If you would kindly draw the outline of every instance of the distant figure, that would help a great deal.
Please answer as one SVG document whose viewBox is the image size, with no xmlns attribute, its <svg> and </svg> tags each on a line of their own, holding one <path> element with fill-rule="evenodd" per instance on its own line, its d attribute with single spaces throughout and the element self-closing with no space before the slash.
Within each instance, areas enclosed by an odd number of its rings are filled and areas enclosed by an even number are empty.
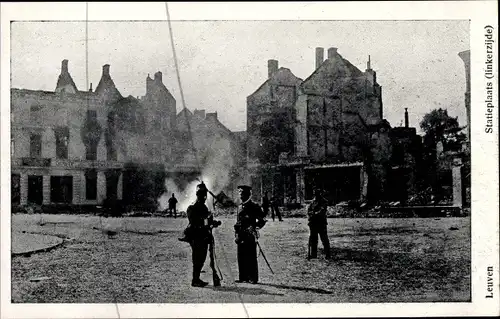
<svg viewBox="0 0 500 319">
<path fill-rule="evenodd" d="M 175 215 L 174 216 L 175 219 L 177 216 L 176 205 L 178 202 L 179 201 L 175 198 L 175 194 L 173 193 L 172 192 L 172 197 L 168 200 L 168 204 L 169 216 Z"/>
<path fill-rule="evenodd" d="M 263 197 L 262 200 L 262 208 L 264 215 L 265 216 L 267 217 L 269 213 L 270 206 L 270 202 L 268 197 L 268 193 L 266 192 Z M 274 218 L 273 219 L 274 221 Z"/>
<path fill-rule="evenodd" d="M 323 245 L 326 258 L 330 258 L 330 246 L 328 237 L 327 232 L 327 202 L 324 197 L 323 197 L 319 188 L 314 189 L 314 197 L 312 202 L 308 208 L 308 224 L 310 229 L 310 233 L 308 251 L 308 259 L 317 258 L 317 254 L 318 236 L 319 235 Z"/>
<path fill-rule="evenodd" d="M 280 212 L 278 199 L 274 194 L 271 199 L 271 216 L 273 221 L 275 221 L 275 214 L 279 221 L 283 221 L 282 219 L 281 212 Z"/>
</svg>

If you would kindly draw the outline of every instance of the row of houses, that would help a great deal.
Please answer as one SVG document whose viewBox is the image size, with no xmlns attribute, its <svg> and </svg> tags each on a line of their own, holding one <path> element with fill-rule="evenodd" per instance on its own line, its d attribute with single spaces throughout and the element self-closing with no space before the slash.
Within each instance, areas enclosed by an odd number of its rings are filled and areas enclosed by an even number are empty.
<svg viewBox="0 0 500 319">
<path fill-rule="evenodd" d="M 55 91 L 41 91 L 11 88 L 11 137 L 12 201 L 13 205 L 30 203 L 45 204 L 101 205 L 107 200 L 118 200 L 130 205 L 148 202 L 153 205 L 163 192 L 166 177 L 178 181 L 181 186 L 190 182 L 201 173 L 203 162 L 216 147 L 230 150 L 234 160 L 229 170 L 237 172 L 236 166 L 242 166 L 241 162 L 244 158 L 244 152 L 239 149 L 241 144 L 240 137 L 225 127 L 217 118 L 217 113 L 206 113 L 202 110 L 183 110 L 177 114 L 176 100 L 162 82 L 162 72 L 155 73 L 153 78 L 146 76 L 146 94 L 142 97 L 122 96 L 110 75 L 110 64 L 103 65 L 102 75 L 96 88 L 82 91 L 77 88 L 68 69 L 68 60 L 63 60 Z M 194 142 L 198 154 L 193 155 L 188 128 L 192 129 Z"/>
<path fill-rule="evenodd" d="M 175 99 L 163 83 L 161 71 L 146 77 L 146 95 L 138 98 L 122 96 L 111 77 L 109 65 L 104 65 L 101 78 L 95 90 L 79 91 L 69 73 L 67 60 L 62 61 L 61 70 L 54 92 L 11 89 L 11 118 L 12 204 L 36 203 L 41 204 L 64 203 L 82 205 L 98 205 L 107 200 L 120 200 L 131 206 L 149 200 L 152 204 L 164 191 L 164 179 L 172 179 L 182 190 L 216 160 L 229 177 L 215 190 L 230 193 L 239 182 L 252 184 L 255 199 L 259 201 L 266 192 L 284 203 L 303 203 L 311 199 L 314 187 L 322 187 L 330 203 L 349 201 L 376 202 L 382 200 L 396 200 L 404 202 L 418 191 L 422 170 L 422 139 L 408 121 L 408 110 L 404 109 L 405 126 L 393 127 L 384 118 L 382 92 L 369 58 L 363 72 L 341 55 L 336 48 L 328 48 L 326 58 L 324 48 L 315 48 L 315 67 L 310 76 L 303 80 L 295 76 L 290 69 L 280 67 L 277 60 L 268 60 L 268 77 L 247 99 L 247 131 L 232 132 L 218 120 L 217 113 L 184 109 L 177 113 Z"/>
</svg>

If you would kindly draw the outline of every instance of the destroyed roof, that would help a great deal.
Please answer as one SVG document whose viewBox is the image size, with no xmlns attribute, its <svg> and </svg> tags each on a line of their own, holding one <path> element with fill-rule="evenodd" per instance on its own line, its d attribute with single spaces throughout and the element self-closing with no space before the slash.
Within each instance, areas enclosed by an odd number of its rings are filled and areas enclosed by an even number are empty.
<svg viewBox="0 0 500 319">
<path fill-rule="evenodd" d="M 56 91 L 59 89 L 69 85 L 70 86 L 74 89 L 75 92 L 78 92 L 78 90 L 71 76 L 68 72 L 64 72 L 59 75 L 56 87 Z"/>
<path fill-rule="evenodd" d="M 272 74 L 270 78 L 269 78 L 265 81 L 251 94 L 248 96 L 252 96 L 256 93 L 263 87 L 267 84 L 270 83 L 277 85 L 299 85 L 302 81 L 302 79 L 295 76 L 291 70 L 287 68 L 281 67 L 278 70 Z"/>
<path fill-rule="evenodd" d="M 346 76 L 354 78 L 364 76 L 364 73 L 346 59 L 343 58 L 340 54 L 336 52 L 334 58 L 330 58 L 325 60 L 312 74 L 303 81 L 302 86 L 307 86 L 312 79 L 318 76 L 323 75 L 328 75 L 329 79 L 332 75 L 335 77 L 342 77 Z"/>
</svg>

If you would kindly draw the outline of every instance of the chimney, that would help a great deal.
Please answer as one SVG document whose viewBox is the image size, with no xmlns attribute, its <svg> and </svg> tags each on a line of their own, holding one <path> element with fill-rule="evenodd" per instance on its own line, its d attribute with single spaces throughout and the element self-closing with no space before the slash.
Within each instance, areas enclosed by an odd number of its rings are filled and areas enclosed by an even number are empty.
<svg viewBox="0 0 500 319">
<path fill-rule="evenodd" d="M 154 74 L 154 78 L 155 82 L 162 83 L 162 72 L 159 71 Z"/>
<path fill-rule="evenodd" d="M 318 69 L 320 65 L 324 62 L 324 48 L 320 47 L 317 47 L 316 50 L 316 69 Z"/>
<path fill-rule="evenodd" d="M 61 74 L 65 74 L 68 73 L 68 61 L 69 60 L 65 59 L 62 61 L 61 70 Z"/>
<path fill-rule="evenodd" d="M 104 66 L 103 64 L 103 69 L 102 76 L 109 76 L 110 74 L 110 66 L 109 64 L 105 64 Z"/>
<path fill-rule="evenodd" d="M 92 83 L 90 83 L 90 85 L 89 92 L 93 92 Z"/>
<path fill-rule="evenodd" d="M 407 108 L 405 108 L 405 127 L 408 128 L 409 126 L 409 121 Z"/>
<path fill-rule="evenodd" d="M 367 70 L 371 70 L 371 58 L 369 54 L 368 59 L 367 66 Z"/>
<path fill-rule="evenodd" d="M 328 49 L 328 59 L 333 59 L 334 57 L 337 53 L 337 48 L 333 47 L 332 47 Z"/>
<path fill-rule="evenodd" d="M 213 112 L 215 113 L 207 113 L 206 115 L 206 119 L 209 120 L 217 120 L 217 112 Z"/>
<path fill-rule="evenodd" d="M 272 74 L 276 72 L 278 69 L 278 61 L 276 60 L 268 60 L 268 78 L 271 78 Z"/>
</svg>

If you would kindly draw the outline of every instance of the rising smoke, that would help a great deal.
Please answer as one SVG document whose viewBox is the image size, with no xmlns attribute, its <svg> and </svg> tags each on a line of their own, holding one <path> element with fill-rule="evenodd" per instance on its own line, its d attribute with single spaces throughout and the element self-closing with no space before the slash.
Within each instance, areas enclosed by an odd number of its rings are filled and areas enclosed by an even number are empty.
<svg viewBox="0 0 500 319">
<path fill-rule="evenodd" d="M 201 174 L 197 178 L 205 183 L 209 190 L 216 195 L 223 191 L 232 191 L 227 189 L 230 184 L 230 177 L 231 169 L 235 163 L 231 151 L 231 143 L 229 139 L 219 136 L 215 136 L 210 140 L 204 135 L 204 147 L 197 148 L 198 152 L 198 158 L 202 165 Z M 195 195 L 196 187 L 200 182 L 196 180 L 191 181 L 187 186 L 182 187 L 176 183 L 173 179 L 167 178 L 165 181 L 165 186 L 166 192 L 158 198 L 159 210 L 164 211 L 168 206 L 168 200 L 173 192 L 178 200 L 177 211 L 186 211 L 187 207 L 195 201 Z M 193 160 L 193 156 L 188 154 L 185 159 L 184 163 L 190 163 L 195 164 Z M 211 204 L 212 200 L 210 195 L 206 202 Z"/>
</svg>

